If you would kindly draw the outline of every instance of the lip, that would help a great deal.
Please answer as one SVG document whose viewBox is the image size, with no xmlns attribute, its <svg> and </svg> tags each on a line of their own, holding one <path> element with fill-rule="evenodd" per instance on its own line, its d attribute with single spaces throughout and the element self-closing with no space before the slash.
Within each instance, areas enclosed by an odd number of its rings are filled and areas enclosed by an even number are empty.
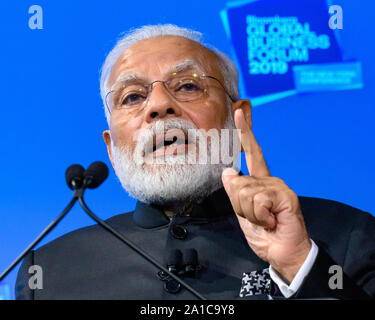
<svg viewBox="0 0 375 320">
<path fill-rule="evenodd" d="M 152 158 L 156 159 L 157 158 L 162 158 L 170 156 L 184 155 L 188 154 L 188 145 L 186 144 L 177 144 L 173 143 L 172 145 L 161 147 L 151 154 Z"/>
<path fill-rule="evenodd" d="M 179 129 L 169 129 L 163 133 L 159 133 L 154 136 L 153 138 L 153 142 L 152 149 L 147 151 L 149 152 L 147 153 L 158 153 L 163 150 L 162 149 L 166 150 L 169 146 L 173 146 L 175 150 L 176 149 L 182 149 L 178 146 L 184 146 L 184 147 L 189 144 L 189 141 L 187 135 L 183 130 Z"/>
</svg>

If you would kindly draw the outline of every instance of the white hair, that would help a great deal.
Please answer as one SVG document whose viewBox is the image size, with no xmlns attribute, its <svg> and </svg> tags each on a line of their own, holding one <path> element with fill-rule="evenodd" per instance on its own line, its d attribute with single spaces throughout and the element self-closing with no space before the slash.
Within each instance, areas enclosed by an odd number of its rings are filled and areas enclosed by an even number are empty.
<svg viewBox="0 0 375 320">
<path fill-rule="evenodd" d="M 231 97 L 235 100 L 237 100 L 239 96 L 238 83 L 238 71 L 233 61 L 222 52 L 216 48 L 208 44 L 204 44 L 202 41 L 203 37 L 202 33 L 170 24 L 163 25 L 146 25 L 136 29 L 132 30 L 128 33 L 123 34 L 117 42 L 114 48 L 110 51 L 105 60 L 101 69 L 100 86 L 100 91 L 104 106 L 107 122 L 109 123 L 110 119 L 110 115 L 107 109 L 105 100 L 107 92 L 109 91 L 107 84 L 108 79 L 114 65 L 123 52 L 137 42 L 142 40 L 162 36 L 180 36 L 194 41 L 199 43 L 214 52 L 219 59 L 219 68 L 224 79 L 224 86 Z"/>
</svg>

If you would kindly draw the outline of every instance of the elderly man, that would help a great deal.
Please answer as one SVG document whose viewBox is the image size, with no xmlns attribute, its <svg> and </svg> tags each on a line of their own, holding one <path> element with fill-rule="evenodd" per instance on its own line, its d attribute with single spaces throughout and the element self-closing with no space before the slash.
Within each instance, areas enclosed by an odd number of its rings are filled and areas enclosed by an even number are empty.
<svg viewBox="0 0 375 320">
<path fill-rule="evenodd" d="M 123 186 L 131 195 L 139 200 L 134 212 L 115 216 L 107 220 L 112 227 L 130 239 L 154 258 L 181 275 L 183 280 L 208 299 L 311 298 L 367 299 L 375 296 L 375 222 L 371 215 L 337 202 L 297 196 L 281 179 L 271 176 L 252 130 L 250 101 L 238 99 L 238 74 L 233 62 L 217 49 L 202 46 L 200 33 L 170 25 L 143 26 L 123 37 L 109 54 L 102 68 L 101 91 L 109 127 L 103 135 L 111 162 Z M 96 225 L 69 233 L 32 252 L 24 261 L 19 272 L 16 288 L 17 299 L 190 299 L 195 298 L 187 289 L 171 285 L 169 278 L 102 228 Z M 31 290 L 28 286 L 28 267 L 35 264 L 43 268 L 43 290 Z M 239 149 L 235 147 L 239 137 L 250 175 L 245 176 L 234 170 Z M 226 147 L 234 157 L 229 161 L 224 161 L 223 151 Z M 225 130 L 238 133 L 224 143 Z M 189 264 L 199 264 L 193 272 L 183 272 Z M 213 160 L 220 153 L 219 160 Z"/>
</svg>

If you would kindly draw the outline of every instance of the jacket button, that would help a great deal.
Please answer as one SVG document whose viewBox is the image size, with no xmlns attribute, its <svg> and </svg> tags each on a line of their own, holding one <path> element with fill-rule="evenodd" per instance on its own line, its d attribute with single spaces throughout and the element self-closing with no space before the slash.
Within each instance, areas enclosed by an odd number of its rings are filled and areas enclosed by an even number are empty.
<svg viewBox="0 0 375 320">
<path fill-rule="evenodd" d="M 188 233 L 185 227 L 184 227 L 180 225 L 176 225 L 172 226 L 172 227 L 170 232 L 174 238 L 182 240 L 186 238 Z"/>
<path fill-rule="evenodd" d="M 181 285 L 177 281 L 173 279 L 170 279 L 165 282 L 164 287 L 165 291 L 167 291 L 169 293 L 175 294 L 179 292 L 181 288 Z"/>
</svg>

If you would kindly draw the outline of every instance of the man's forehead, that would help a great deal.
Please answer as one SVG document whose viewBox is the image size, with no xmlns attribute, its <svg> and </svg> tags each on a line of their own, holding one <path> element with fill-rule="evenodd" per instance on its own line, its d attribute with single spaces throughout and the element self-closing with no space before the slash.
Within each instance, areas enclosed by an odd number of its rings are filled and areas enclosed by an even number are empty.
<svg viewBox="0 0 375 320">
<path fill-rule="evenodd" d="M 123 52 L 115 64 L 108 81 L 109 86 L 123 76 L 135 75 L 145 77 L 160 76 L 168 73 L 177 72 L 182 70 L 195 69 L 204 73 L 209 73 L 212 75 L 221 76 L 218 66 L 218 59 L 216 54 L 210 50 L 196 42 L 182 37 L 172 36 L 163 36 L 139 41 Z"/>
</svg>

